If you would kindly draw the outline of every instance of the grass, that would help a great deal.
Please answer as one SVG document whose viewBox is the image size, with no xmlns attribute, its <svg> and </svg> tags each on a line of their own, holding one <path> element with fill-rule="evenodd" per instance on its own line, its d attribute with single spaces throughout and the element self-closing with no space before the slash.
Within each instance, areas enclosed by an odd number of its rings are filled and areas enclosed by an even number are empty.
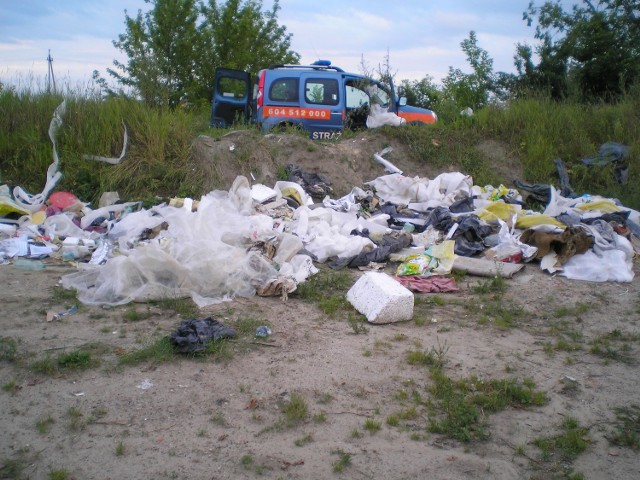
<svg viewBox="0 0 640 480">
<path fill-rule="evenodd" d="M 522 165 L 525 180 L 531 183 L 557 183 L 554 159 L 561 158 L 566 162 L 573 188 L 578 193 L 596 193 L 621 200 L 624 205 L 640 210 L 640 184 L 637 180 L 639 151 L 637 99 L 630 93 L 614 104 L 582 104 L 570 102 L 554 102 L 542 97 L 514 100 L 504 109 L 490 107 L 477 111 L 472 119 L 460 119 L 441 108 L 439 122 L 427 128 L 415 127 L 381 129 L 384 136 L 406 144 L 409 157 L 419 165 L 427 161 L 437 169 L 456 163 L 464 173 L 472 175 L 477 185 L 503 183 L 488 157 L 475 147 L 484 139 L 495 139 L 505 144 Z M 124 200 L 139 200 L 161 196 L 196 196 L 202 193 L 206 179 L 215 188 L 223 188 L 223 179 L 210 168 L 192 163 L 191 142 L 202 131 L 216 137 L 227 132 L 207 130 L 208 109 L 153 109 L 133 99 L 119 98 L 103 99 L 88 91 L 70 95 L 58 141 L 65 174 L 58 189 L 72 191 L 83 200 L 96 204 L 103 191 L 118 191 Z M 51 146 L 47 132 L 52 113 L 62 100 L 61 95 L 47 95 L 38 91 L 5 89 L 0 92 L 0 156 L 3 160 L 3 183 L 22 186 L 27 191 L 35 192 L 41 190 L 45 171 L 51 160 Z M 629 162 L 630 179 L 626 185 L 616 184 L 610 167 L 590 168 L 580 164 L 580 159 L 596 154 L 599 146 L 607 140 L 614 140 L 632 147 Z M 130 142 L 126 160 L 117 166 L 82 160 L 82 153 L 117 156 L 122 148 L 123 138 L 122 119 L 126 119 Z M 243 145 L 238 145 L 236 156 L 244 172 L 257 166 L 251 156 L 242 154 Z M 274 158 L 273 170 L 284 163 L 284 159 Z M 307 150 L 313 150 L 315 144 L 308 144 Z"/>
<path fill-rule="evenodd" d="M 14 380 L 7 382 L 2 385 L 2 390 L 7 393 L 11 395 L 13 395 L 17 392 L 20 387 L 18 385 L 15 380 Z"/>
<path fill-rule="evenodd" d="M 93 361 L 91 355 L 89 352 L 81 350 L 76 350 L 74 351 L 60 354 L 57 359 L 57 364 L 59 368 L 66 369 L 85 369 L 91 367 L 94 363 L 94 359 Z"/>
<path fill-rule="evenodd" d="M 126 322 L 136 322 L 141 321 L 147 319 L 151 317 L 150 307 L 148 305 L 145 312 L 140 312 L 134 305 L 127 308 L 123 315 L 123 320 Z"/>
<path fill-rule="evenodd" d="M 591 342 L 590 353 L 605 359 L 605 361 L 616 361 L 627 364 L 636 364 L 637 361 L 632 351 L 631 344 L 640 341 L 640 335 L 628 333 L 615 329 L 610 332 L 597 337 Z"/>
<path fill-rule="evenodd" d="M 67 416 L 69 419 L 68 428 L 73 431 L 78 431 L 83 429 L 87 424 L 83 421 L 83 415 L 81 411 L 78 407 L 70 407 L 67 411 Z"/>
<path fill-rule="evenodd" d="M 44 434 L 48 433 L 51 427 L 55 422 L 55 421 L 51 415 L 48 416 L 39 418 L 36 422 L 36 428 L 38 432 L 39 433 L 44 435 Z"/>
<path fill-rule="evenodd" d="M 334 400 L 334 397 L 330 394 L 326 392 L 325 392 L 320 395 L 320 398 L 318 398 L 317 402 L 324 405 L 328 404 Z"/>
<path fill-rule="evenodd" d="M 294 392 L 288 402 L 284 402 L 281 406 L 281 412 L 284 418 L 285 425 L 290 428 L 298 425 L 304 422 L 308 417 L 308 407 L 306 401 L 303 396 L 298 393 Z"/>
<path fill-rule="evenodd" d="M 54 358 L 48 355 L 33 362 L 30 366 L 31 370 L 37 373 L 51 376 L 55 376 L 70 370 L 83 370 L 96 367 L 100 364 L 99 359 L 95 358 L 92 353 L 99 354 L 104 353 L 108 350 L 104 345 L 97 343 L 88 344 L 79 349 L 68 352 L 63 352 Z"/>
<path fill-rule="evenodd" d="M 517 319 L 523 315 L 524 311 L 521 307 L 506 306 L 503 302 L 503 295 L 508 289 L 508 285 L 505 279 L 499 276 L 495 276 L 474 286 L 473 291 L 480 296 L 480 308 L 481 314 L 478 323 L 481 325 L 491 324 L 497 328 L 502 330 L 506 330 L 514 327 Z M 468 304 L 464 307 L 471 310 L 475 313 L 477 310 L 477 305 Z"/>
<path fill-rule="evenodd" d="M 322 412 L 318 412 L 320 413 L 314 414 L 313 419 L 315 423 L 324 423 L 327 421 L 327 417 L 326 413 Z"/>
<path fill-rule="evenodd" d="M 400 423 L 400 419 L 397 414 L 392 414 L 386 418 L 386 424 L 390 426 L 395 427 L 399 425 Z"/>
<path fill-rule="evenodd" d="M 184 319 L 193 318 L 197 318 L 199 311 L 197 305 L 189 298 L 163 298 L 165 299 L 151 301 L 150 304 L 157 306 L 163 310 L 172 312 L 177 315 L 178 315 Z"/>
<path fill-rule="evenodd" d="M 342 473 L 345 469 L 347 467 L 351 465 L 351 454 L 348 453 L 341 450 L 336 450 L 338 451 L 332 452 L 340 456 L 339 460 L 333 464 L 333 471 L 337 473 Z"/>
<path fill-rule="evenodd" d="M 241 317 L 234 321 L 225 323 L 236 330 L 237 336 L 234 340 L 233 346 L 227 339 L 208 342 L 205 350 L 191 354 L 186 354 L 187 358 L 205 358 L 217 361 L 228 361 L 233 357 L 234 351 L 241 351 L 252 346 L 256 327 L 270 324 L 264 320 L 247 317 Z M 176 352 L 167 335 L 162 337 L 150 339 L 142 348 L 128 352 L 120 356 L 119 365 L 135 365 L 145 362 L 157 364 L 175 361 L 186 356 Z"/>
<path fill-rule="evenodd" d="M 49 472 L 49 480 L 66 480 L 70 478 L 68 471 L 65 469 L 51 469 Z"/>
<path fill-rule="evenodd" d="M 449 348 L 446 343 L 446 341 L 441 345 L 438 339 L 437 345 L 431 347 L 431 349 L 427 351 L 423 351 L 411 350 L 407 352 L 407 363 L 411 365 L 419 365 L 438 368 L 439 369 L 443 368 L 446 362 L 446 355 Z"/>
<path fill-rule="evenodd" d="M 543 437 L 539 437 L 533 440 L 533 444 L 541 450 L 541 461 L 549 464 L 548 469 L 552 472 L 562 474 L 564 478 L 585 478 L 579 473 L 575 473 L 571 465 L 578 455 L 585 451 L 591 443 L 591 439 L 588 436 L 588 429 L 580 426 L 578 421 L 574 418 L 568 417 L 563 420 L 561 427 L 561 433 L 553 436 Z"/>
<path fill-rule="evenodd" d="M 253 464 L 253 459 L 251 455 L 247 454 L 246 454 L 242 456 L 240 460 L 240 464 L 246 468 Z"/>
<path fill-rule="evenodd" d="M 615 445 L 630 448 L 634 450 L 640 450 L 640 406 L 633 403 L 633 405 L 622 407 L 616 407 L 614 410 L 616 417 L 616 421 L 614 425 L 614 429 L 611 433 L 608 438 L 610 442 Z"/>
<path fill-rule="evenodd" d="M 506 281 L 503 277 L 496 276 L 484 281 L 473 287 L 474 292 L 481 295 L 486 294 L 501 294 L 507 291 L 508 285 Z"/>
<path fill-rule="evenodd" d="M 313 436 L 312 434 L 308 434 L 303 437 L 299 438 L 294 441 L 294 445 L 300 447 L 301 447 L 308 444 L 313 442 L 314 440 Z"/>
<path fill-rule="evenodd" d="M 351 287 L 352 281 L 350 275 L 346 272 L 333 270 L 323 265 L 316 275 L 312 276 L 303 283 L 299 285 L 296 291 L 298 297 L 312 303 L 317 305 L 320 310 L 330 317 L 335 317 L 338 313 L 343 314 L 347 312 L 353 316 L 355 311 L 345 297 L 345 292 Z M 361 328 L 354 320 L 349 322 L 355 333 L 364 333 Z"/>
<path fill-rule="evenodd" d="M 17 479 L 22 478 L 22 472 L 26 467 L 25 462 L 22 458 L 15 459 L 11 458 L 7 458 L 2 460 L 0 464 L 0 478 L 5 479 Z"/>
<path fill-rule="evenodd" d="M 382 425 L 381 422 L 375 420 L 375 419 L 371 418 L 367 418 L 364 423 L 363 428 L 371 434 L 373 434 L 381 430 Z"/>
<path fill-rule="evenodd" d="M 254 461 L 253 457 L 249 454 L 244 454 L 240 460 L 240 464 L 247 470 L 253 470 L 257 475 L 262 475 L 267 468 L 265 465 L 258 464 Z"/>
<path fill-rule="evenodd" d="M 554 311 L 554 316 L 559 318 L 564 317 L 570 316 L 579 317 L 594 307 L 588 304 L 577 303 L 574 307 L 561 307 Z"/>
<path fill-rule="evenodd" d="M 118 456 L 124 456 L 126 452 L 126 446 L 124 442 L 125 441 L 120 440 L 116 446 L 115 451 L 115 455 Z"/>
<path fill-rule="evenodd" d="M 521 382 L 516 379 L 499 379 L 483 380 L 475 376 L 455 380 L 444 374 L 441 369 L 432 368 L 431 373 L 433 384 L 429 389 L 434 399 L 430 403 L 431 410 L 428 429 L 433 433 L 443 434 L 461 441 L 486 440 L 490 435 L 486 428 L 486 415 L 503 410 L 509 407 L 515 407 L 519 408 L 544 405 L 548 400 L 547 395 L 543 392 L 535 390 L 533 382 L 526 379 Z"/>
<path fill-rule="evenodd" d="M 8 337 L 0 337 L 0 361 L 13 362 L 17 359 L 17 343 L 15 339 Z"/>
<path fill-rule="evenodd" d="M 431 378 L 431 384 L 426 388 L 431 397 L 425 399 L 413 381 L 396 393 L 395 398 L 403 403 L 414 401 L 412 405 L 391 417 L 391 421 L 399 425 L 401 420 L 418 420 L 422 415 L 417 407 L 426 407 L 428 412 L 427 430 L 433 433 L 441 434 L 465 442 L 488 439 L 490 435 L 486 420 L 488 415 L 511 407 L 523 408 L 543 405 L 548 402 L 548 397 L 544 392 L 536 390 L 534 382 L 530 379 L 519 380 L 515 378 L 495 379 L 482 379 L 474 375 L 459 379 L 452 378 L 444 372 L 448 347 L 439 343 L 428 351 L 410 350 L 407 354 L 407 363 L 428 368 Z"/>
<path fill-rule="evenodd" d="M 77 291 L 74 289 L 65 289 L 60 286 L 54 286 L 52 290 L 52 300 L 56 303 L 65 305 L 65 308 L 70 308 L 75 305 L 80 305 L 77 295 Z"/>
<path fill-rule="evenodd" d="M 214 413 L 213 413 L 210 419 L 211 422 L 217 425 L 222 426 L 227 426 L 227 422 L 223 412 L 219 411 Z"/>
<path fill-rule="evenodd" d="M 347 321 L 355 334 L 365 334 L 369 331 L 366 325 L 365 317 L 361 315 L 358 315 L 352 312 L 348 312 Z"/>
<path fill-rule="evenodd" d="M 124 354 L 119 357 L 119 365 L 135 365 L 144 362 L 148 362 L 153 364 L 157 364 L 172 361 L 177 358 L 177 354 L 174 349 L 170 341 L 169 337 L 164 337 L 152 341 L 142 348 Z"/>
</svg>

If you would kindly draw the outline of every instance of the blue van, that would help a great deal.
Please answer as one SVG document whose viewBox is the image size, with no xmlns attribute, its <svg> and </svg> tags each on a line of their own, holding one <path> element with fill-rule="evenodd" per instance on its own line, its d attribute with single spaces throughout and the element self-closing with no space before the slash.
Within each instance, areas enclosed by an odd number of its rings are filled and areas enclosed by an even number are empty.
<svg viewBox="0 0 640 480">
<path fill-rule="evenodd" d="M 380 106 L 384 111 L 394 113 L 408 124 L 430 124 L 437 121 L 437 115 L 430 110 L 407 105 L 405 97 L 397 98 L 392 83 L 388 86 L 364 76 L 348 73 L 326 61 L 318 61 L 311 65 L 276 65 L 260 71 L 252 86 L 250 73 L 238 70 L 216 69 L 210 125 L 214 127 L 227 127 L 236 122 L 254 122 L 263 133 L 287 126 L 296 126 L 308 131 L 312 139 L 334 139 L 339 137 L 344 128 L 360 128 L 365 126 L 373 104 Z"/>
</svg>

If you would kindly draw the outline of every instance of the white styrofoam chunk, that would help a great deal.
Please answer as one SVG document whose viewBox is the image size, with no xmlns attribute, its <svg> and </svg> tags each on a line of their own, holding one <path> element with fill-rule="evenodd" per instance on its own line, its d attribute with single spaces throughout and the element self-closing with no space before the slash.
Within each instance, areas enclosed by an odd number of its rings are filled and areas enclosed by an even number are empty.
<svg viewBox="0 0 640 480">
<path fill-rule="evenodd" d="M 254 184 L 251 188 L 251 198 L 259 203 L 263 203 L 267 201 L 271 200 L 277 197 L 278 193 L 277 191 L 266 186 L 261 184 Z"/>
<path fill-rule="evenodd" d="M 377 324 L 392 323 L 409 320 L 413 317 L 414 297 L 410 291 L 385 273 L 373 272 L 367 272 L 359 279 L 347 293 L 347 300 L 361 313 L 366 316 L 367 320 L 371 323 Z"/>
</svg>

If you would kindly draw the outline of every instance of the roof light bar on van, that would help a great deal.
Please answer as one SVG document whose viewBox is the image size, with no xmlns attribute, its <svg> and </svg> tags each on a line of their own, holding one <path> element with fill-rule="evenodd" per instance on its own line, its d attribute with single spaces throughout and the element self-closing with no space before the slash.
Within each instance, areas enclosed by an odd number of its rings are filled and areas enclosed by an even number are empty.
<svg viewBox="0 0 640 480">
<path fill-rule="evenodd" d="M 290 65 L 278 64 L 276 65 L 272 65 L 268 67 L 269 70 L 280 69 L 301 69 L 324 70 L 333 70 L 339 72 L 344 72 L 344 70 L 338 67 L 333 66 L 329 65 L 330 66 L 317 65 L 311 64 L 313 65 Z"/>
</svg>

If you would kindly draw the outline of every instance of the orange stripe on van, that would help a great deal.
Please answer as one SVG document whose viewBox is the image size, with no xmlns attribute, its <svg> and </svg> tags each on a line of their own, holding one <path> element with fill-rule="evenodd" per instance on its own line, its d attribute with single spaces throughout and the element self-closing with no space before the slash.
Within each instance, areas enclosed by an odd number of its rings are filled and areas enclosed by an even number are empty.
<svg viewBox="0 0 640 480">
<path fill-rule="evenodd" d="M 302 108 L 285 106 L 263 106 L 263 117 L 276 117 L 289 118 L 302 119 L 329 120 L 331 119 L 331 109 Z"/>
<path fill-rule="evenodd" d="M 427 124 L 431 124 L 436 122 L 436 118 L 432 115 L 425 114 L 421 113 L 398 112 L 398 116 L 402 117 L 408 123 L 417 122 L 421 122 Z"/>
</svg>

